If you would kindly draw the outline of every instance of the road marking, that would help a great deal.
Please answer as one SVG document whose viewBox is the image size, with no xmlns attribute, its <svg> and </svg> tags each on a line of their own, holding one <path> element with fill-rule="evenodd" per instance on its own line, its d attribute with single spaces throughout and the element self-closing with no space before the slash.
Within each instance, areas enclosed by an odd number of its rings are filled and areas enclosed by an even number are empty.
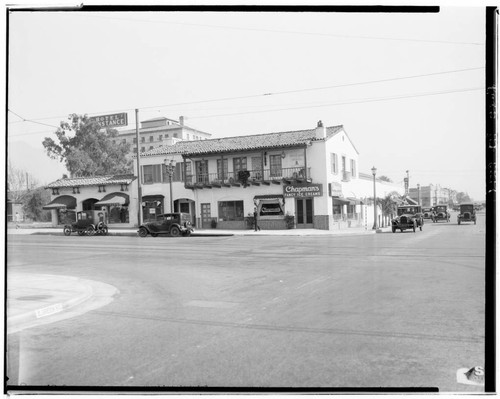
<svg viewBox="0 0 500 399">
<path fill-rule="evenodd" d="M 227 302 L 219 301 L 211 301 L 197 300 L 193 300 L 186 303 L 185 306 L 189 306 L 207 308 L 227 308 L 225 309 L 233 308 L 238 306 L 238 303 Z"/>
<path fill-rule="evenodd" d="M 39 318 L 51 315 L 62 311 L 63 307 L 61 303 L 58 303 L 47 307 L 36 310 L 36 317 Z"/>
</svg>

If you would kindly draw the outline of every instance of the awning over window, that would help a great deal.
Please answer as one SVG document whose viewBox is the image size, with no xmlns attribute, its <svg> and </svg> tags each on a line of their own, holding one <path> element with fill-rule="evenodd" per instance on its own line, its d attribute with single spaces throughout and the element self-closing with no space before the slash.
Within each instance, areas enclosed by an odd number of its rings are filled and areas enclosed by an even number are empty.
<svg viewBox="0 0 500 399">
<path fill-rule="evenodd" d="M 359 205 L 363 204 L 363 201 L 360 199 L 351 197 L 347 197 L 347 200 L 349 200 L 349 205 Z"/>
<path fill-rule="evenodd" d="M 127 194 L 121 193 L 110 193 L 94 204 L 94 206 L 98 206 L 117 205 L 121 206 L 130 204 L 129 203 L 129 197 Z"/>
<path fill-rule="evenodd" d="M 76 198 L 71 196 L 65 195 L 57 197 L 48 204 L 42 207 L 46 210 L 55 209 L 62 209 L 60 208 L 75 209 L 76 207 Z"/>
<path fill-rule="evenodd" d="M 283 194 L 268 194 L 264 195 L 258 195 L 254 196 L 254 200 L 261 199 L 284 199 L 284 198 Z"/>
<path fill-rule="evenodd" d="M 346 199 L 342 198 L 332 198 L 333 204 L 334 205 L 346 205 L 350 204 L 350 201 Z"/>
</svg>

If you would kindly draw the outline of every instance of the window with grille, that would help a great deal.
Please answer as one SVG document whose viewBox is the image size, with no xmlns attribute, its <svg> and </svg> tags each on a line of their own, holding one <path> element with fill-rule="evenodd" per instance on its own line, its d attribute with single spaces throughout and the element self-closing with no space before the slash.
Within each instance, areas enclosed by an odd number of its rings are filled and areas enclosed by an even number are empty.
<svg viewBox="0 0 500 399">
<path fill-rule="evenodd" d="M 219 220 L 226 221 L 240 221 L 244 220 L 243 201 L 218 201 Z"/>
<path fill-rule="evenodd" d="M 279 155 L 270 155 L 270 176 L 273 177 L 280 177 L 282 174 L 282 159 L 281 155 L 277 154 Z"/>
</svg>

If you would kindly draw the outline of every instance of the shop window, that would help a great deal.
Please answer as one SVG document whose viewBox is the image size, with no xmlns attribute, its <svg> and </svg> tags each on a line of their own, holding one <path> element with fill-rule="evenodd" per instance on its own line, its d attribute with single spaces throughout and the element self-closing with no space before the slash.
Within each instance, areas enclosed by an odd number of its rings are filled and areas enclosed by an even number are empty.
<svg viewBox="0 0 500 399">
<path fill-rule="evenodd" d="M 218 209 L 219 219 L 223 221 L 243 221 L 244 219 L 243 205 L 243 201 L 222 201 L 218 203 Z"/>
<path fill-rule="evenodd" d="M 110 206 L 109 214 L 108 215 L 109 223 L 128 223 L 129 221 L 129 210 L 127 206 Z"/>
<path fill-rule="evenodd" d="M 338 221 L 338 220 L 342 220 L 342 205 L 338 204 L 333 204 L 332 213 L 333 211 L 333 220 Z"/>
<path fill-rule="evenodd" d="M 277 200 L 276 202 L 262 203 L 260 209 L 259 215 L 262 217 L 269 216 L 280 216 L 284 215 L 283 209 L 281 205 Z"/>
</svg>

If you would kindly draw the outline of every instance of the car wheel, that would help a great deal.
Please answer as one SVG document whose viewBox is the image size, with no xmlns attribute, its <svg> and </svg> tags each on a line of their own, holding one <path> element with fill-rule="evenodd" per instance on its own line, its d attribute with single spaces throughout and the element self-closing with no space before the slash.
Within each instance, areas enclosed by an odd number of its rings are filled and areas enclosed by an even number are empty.
<svg viewBox="0 0 500 399">
<path fill-rule="evenodd" d="M 108 233 L 108 228 L 105 224 L 101 229 L 101 234 L 103 235 L 107 235 Z"/>
<path fill-rule="evenodd" d="M 84 231 L 78 231 L 78 235 L 81 236 L 85 235 L 86 232 Z"/>
<path fill-rule="evenodd" d="M 392 227 L 392 232 L 395 233 L 396 232 L 396 228 L 394 227 Z"/>
<path fill-rule="evenodd" d="M 158 234 L 156 233 L 152 233 L 151 236 L 154 237 L 158 237 Z"/>
<path fill-rule="evenodd" d="M 65 236 L 69 236 L 71 234 L 72 230 L 70 227 L 66 226 L 65 226 L 63 230 L 63 232 Z"/>
<path fill-rule="evenodd" d="M 146 228 L 142 227 L 141 227 L 138 232 L 138 235 L 141 237 L 146 237 L 148 234 L 148 232 Z"/>
<path fill-rule="evenodd" d="M 91 236 L 94 235 L 95 232 L 93 227 L 92 226 L 88 226 L 85 231 L 85 232 L 87 236 Z"/>
<path fill-rule="evenodd" d="M 176 237 L 180 236 L 181 233 L 179 228 L 176 226 L 172 226 L 170 230 L 170 234 L 172 237 Z"/>
</svg>

